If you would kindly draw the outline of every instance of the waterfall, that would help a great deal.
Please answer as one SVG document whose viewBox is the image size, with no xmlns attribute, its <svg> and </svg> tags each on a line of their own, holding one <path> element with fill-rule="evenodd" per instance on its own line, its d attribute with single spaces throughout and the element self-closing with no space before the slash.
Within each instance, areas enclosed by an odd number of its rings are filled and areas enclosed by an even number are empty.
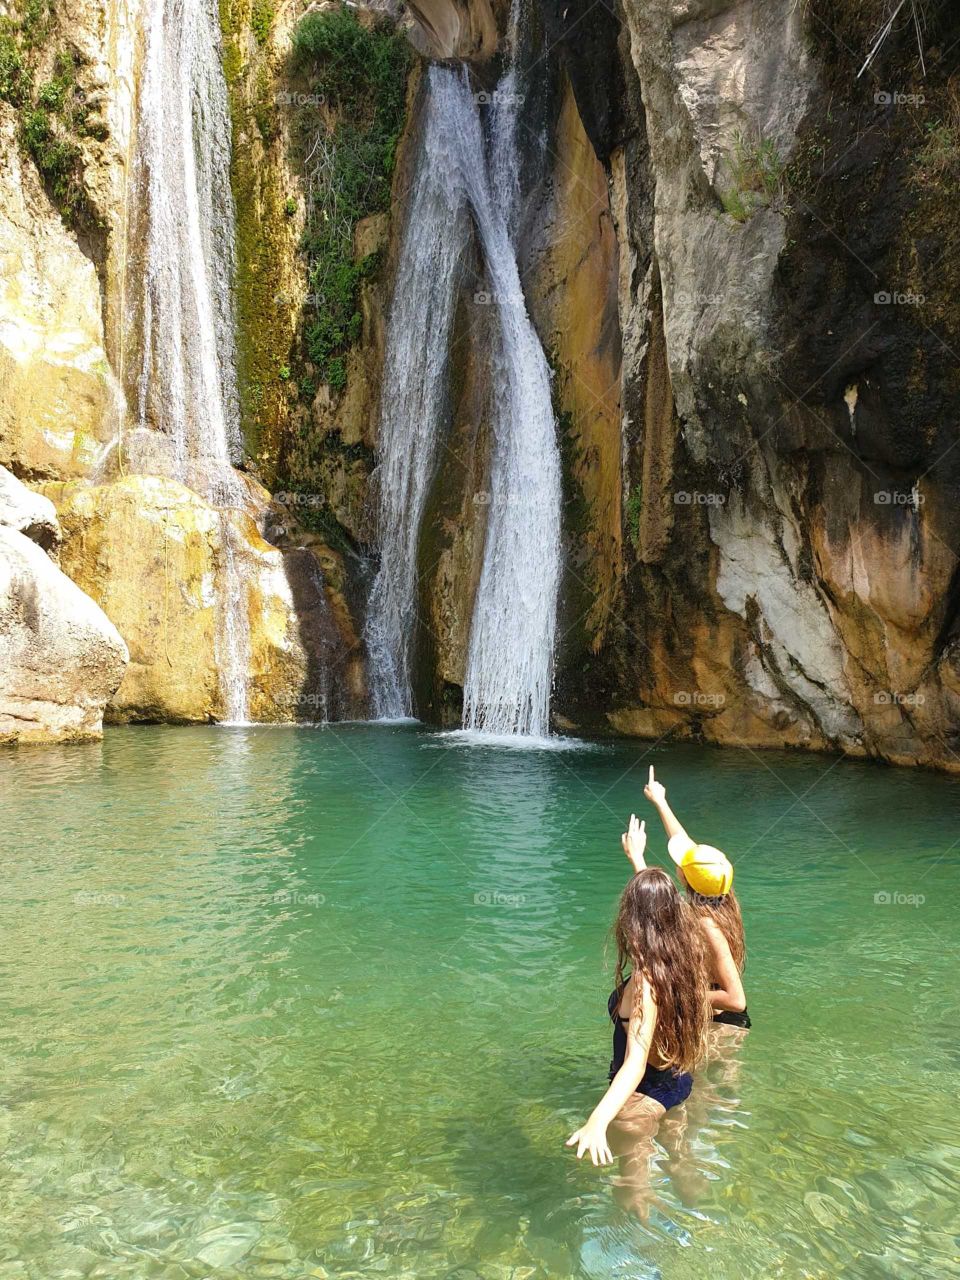
<svg viewBox="0 0 960 1280">
<path fill-rule="evenodd" d="M 557 606 L 561 560 L 561 470 L 551 398 L 550 371 L 540 342 L 527 312 L 510 229 L 515 216 L 520 187 L 516 116 L 519 100 L 515 67 L 511 64 L 494 98 L 492 150 L 495 184 L 488 180 L 483 165 L 469 164 L 465 174 L 484 252 L 491 293 L 500 314 L 500 343 L 495 355 L 493 405 L 494 449 L 483 565 L 472 619 L 464 693 L 463 727 L 496 734 L 545 736 L 548 732 Z"/>
<path fill-rule="evenodd" d="M 377 716 L 411 714 L 410 659 L 416 618 L 417 548 L 426 495 L 434 473 L 445 413 L 451 320 L 466 235 L 464 213 L 469 209 L 484 256 L 490 296 L 498 317 L 499 338 L 492 359 L 493 457 L 483 563 L 471 627 L 464 697 L 463 727 L 497 734 L 540 735 L 547 733 L 560 562 L 560 470 L 547 361 L 526 310 L 510 229 L 520 187 L 516 132 L 515 74 L 512 66 L 494 103 L 492 144 L 488 158 L 477 102 L 464 69 L 430 67 L 423 148 L 410 202 L 389 326 L 380 424 L 379 501 L 381 564 L 371 595 L 367 639 Z"/>
<path fill-rule="evenodd" d="M 379 461 L 374 479 L 378 492 L 378 519 L 381 560 L 371 593 L 365 635 L 370 662 L 371 697 L 376 718 L 406 717 L 412 715 L 411 654 L 417 616 L 417 554 L 423 509 L 434 470 L 446 406 L 449 341 L 462 256 L 468 244 L 470 229 L 463 183 L 458 177 L 462 167 L 459 113 L 451 109 L 455 73 L 431 67 L 425 121 L 397 272 L 397 284 L 389 315 L 379 427 Z"/>
<path fill-rule="evenodd" d="M 235 272 L 235 213 L 230 185 L 231 128 L 226 84 L 221 63 L 221 37 L 216 0 L 148 0 L 145 18 L 146 38 L 131 193 L 140 216 L 131 258 L 138 276 L 129 291 L 132 329 L 142 337 L 142 357 L 136 389 L 138 427 L 155 426 L 170 440 L 172 475 L 201 494 L 220 510 L 222 561 L 219 577 L 217 657 L 227 721 L 246 721 L 248 708 L 249 635 L 245 587 L 236 552 L 239 539 L 230 511 L 244 506 L 247 491 L 230 464 L 240 459 L 241 447 L 232 290 Z"/>
</svg>

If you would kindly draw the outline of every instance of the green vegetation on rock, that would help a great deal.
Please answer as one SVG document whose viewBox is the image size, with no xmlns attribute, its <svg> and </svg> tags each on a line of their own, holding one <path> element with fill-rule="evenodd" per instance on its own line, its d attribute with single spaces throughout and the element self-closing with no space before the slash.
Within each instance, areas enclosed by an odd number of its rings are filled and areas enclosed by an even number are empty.
<svg viewBox="0 0 960 1280">
<path fill-rule="evenodd" d="M 303 247 L 309 261 L 309 290 L 317 310 L 306 330 L 306 354 L 321 379 L 337 390 L 346 384 L 345 351 L 360 337 L 361 323 L 358 301 L 360 283 L 380 266 L 377 254 L 354 261 L 354 231 L 359 220 L 388 208 L 398 140 L 404 123 L 406 84 L 411 52 L 405 40 L 387 22 L 365 27 L 351 10 L 344 8 L 307 15 L 296 30 L 293 42 L 293 70 L 309 84 L 308 102 L 299 109 L 296 129 L 308 198 Z"/>
<path fill-rule="evenodd" d="M 0 96 L 19 111 L 19 140 L 22 151 L 32 159 L 50 196 L 68 225 L 90 229 L 100 225 L 100 220 L 90 202 L 84 182 L 80 140 L 85 137 L 105 138 L 107 131 L 78 83 L 79 57 L 73 50 L 61 49 L 55 54 L 51 68 L 46 40 L 51 26 L 51 12 L 46 0 L 28 0 L 22 19 L 0 18 Z M 49 79 L 40 81 L 40 66 L 47 66 L 53 73 Z"/>
<path fill-rule="evenodd" d="M 642 511 L 642 488 L 640 484 L 636 484 L 631 490 L 626 500 L 624 513 L 627 532 L 634 550 L 639 552 L 640 542 L 640 522 Z"/>
<path fill-rule="evenodd" d="M 731 185 L 721 196 L 725 211 L 737 221 L 745 222 L 757 209 L 771 205 L 782 192 L 785 166 L 774 141 L 759 135 L 751 141 L 740 132 L 735 139 L 733 153 L 726 158 Z"/>
</svg>

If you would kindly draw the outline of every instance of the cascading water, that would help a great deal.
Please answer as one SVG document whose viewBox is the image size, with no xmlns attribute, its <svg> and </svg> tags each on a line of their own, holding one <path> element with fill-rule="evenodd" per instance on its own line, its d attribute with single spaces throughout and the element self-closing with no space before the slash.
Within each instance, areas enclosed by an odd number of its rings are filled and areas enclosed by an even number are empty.
<svg viewBox="0 0 960 1280">
<path fill-rule="evenodd" d="M 492 181 L 486 180 L 484 167 L 470 163 L 466 171 L 470 197 L 484 251 L 491 292 L 500 313 L 500 343 L 494 360 L 495 378 L 493 401 L 494 448 L 483 566 L 473 613 L 464 692 L 463 727 L 495 734 L 545 736 L 549 730 L 549 709 L 561 560 L 561 470 L 551 398 L 550 371 L 538 337 L 527 312 L 511 232 L 516 218 L 520 188 L 520 162 L 517 144 L 518 80 L 516 61 L 520 8 L 515 0 L 511 13 L 511 61 L 494 94 L 490 144 Z"/>
<path fill-rule="evenodd" d="M 416 621 L 417 550 L 424 505 L 433 472 L 447 396 L 449 338 L 461 259 L 470 238 L 457 117 L 452 110 L 454 73 L 431 67 L 426 117 L 397 275 L 398 282 L 389 317 L 379 429 L 380 457 L 375 479 L 379 494 L 380 567 L 371 591 L 365 635 L 369 657 L 373 711 L 378 718 L 398 718 L 412 715 L 411 653 Z"/>
<path fill-rule="evenodd" d="M 525 306 L 510 229 L 519 190 L 515 74 L 511 66 L 494 101 L 494 133 L 488 159 L 478 108 L 465 70 L 430 67 L 424 150 L 410 210 L 390 323 L 385 381 L 388 392 L 381 415 L 380 507 L 381 567 L 373 589 L 367 635 L 378 716 L 411 714 L 410 651 L 415 614 L 417 545 L 427 488 L 431 480 L 445 402 L 451 316 L 463 243 L 462 210 L 470 210 L 483 253 L 490 292 L 499 320 L 499 339 L 492 355 L 494 445 L 483 565 L 472 620 L 464 694 L 463 727 L 499 735 L 545 735 L 548 729 L 560 557 L 560 471 L 547 362 Z"/>
<path fill-rule="evenodd" d="M 221 61 L 221 36 L 215 0 L 149 0 L 145 16 L 146 42 L 131 195 L 140 214 L 143 251 L 131 254 L 140 287 L 126 291 L 132 311 L 130 328 L 142 337 L 142 359 L 136 389 L 138 426 L 159 428 L 171 441 L 173 474 L 219 508 L 223 562 L 218 584 L 219 610 L 217 652 L 226 720 L 244 722 L 248 713 L 249 631 L 245 608 L 246 592 L 236 556 L 240 539 L 229 512 L 244 505 L 245 489 L 230 464 L 241 454 L 232 290 L 235 268 L 235 214 L 230 185 L 231 130 L 226 86 Z"/>
</svg>

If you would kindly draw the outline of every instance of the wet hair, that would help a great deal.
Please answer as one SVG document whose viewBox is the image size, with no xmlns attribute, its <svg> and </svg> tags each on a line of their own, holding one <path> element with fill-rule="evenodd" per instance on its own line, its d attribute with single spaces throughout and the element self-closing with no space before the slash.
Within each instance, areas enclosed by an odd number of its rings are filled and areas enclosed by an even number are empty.
<svg viewBox="0 0 960 1280">
<path fill-rule="evenodd" d="M 732 889 L 726 895 L 713 897 L 701 895 L 695 892 L 687 884 L 687 900 L 697 916 L 713 918 L 727 942 L 734 962 L 741 975 L 745 969 L 746 959 L 745 934 L 739 903 Z"/>
<path fill-rule="evenodd" d="M 634 1012 L 639 1012 L 642 993 L 640 977 L 648 978 L 657 1006 L 657 1020 L 652 1047 L 659 1061 L 681 1071 L 691 1071 L 704 1055 L 709 1017 L 708 987 L 703 936 L 694 911 L 681 895 L 672 880 L 661 868 L 647 868 L 634 876 L 623 891 L 613 931 L 617 949 L 616 983 L 619 991 L 626 981 L 628 964 L 636 977 L 634 984 Z"/>
</svg>

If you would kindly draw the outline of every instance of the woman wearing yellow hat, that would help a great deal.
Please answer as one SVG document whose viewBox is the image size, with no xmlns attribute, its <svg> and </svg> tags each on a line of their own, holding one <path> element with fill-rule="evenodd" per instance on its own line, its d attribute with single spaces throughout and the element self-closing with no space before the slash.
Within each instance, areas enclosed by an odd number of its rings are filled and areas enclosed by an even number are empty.
<svg viewBox="0 0 960 1280">
<path fill-rule="evenodd" d="M 745 1028 L 751 1027 L 741 976 L 745 961 L 744 929 L 739 904 L 732 888 L 733 868 L 728 858 L 719 849 L 693 841 L 667 804 L 665 787 L 656 779 L 651 765 L 644 795 L 657 809 L 668 837 L 668 852 L 676 865 L 691 905 L 700 918 L 706 943 L 711 985 L 709 996 L 716 1023 Z M 624 847 L 630 857 L 631 842 L 629 833 L 624 838 Z M 631 833 L 637 818 L 631 817 Z"/>
</svg>

